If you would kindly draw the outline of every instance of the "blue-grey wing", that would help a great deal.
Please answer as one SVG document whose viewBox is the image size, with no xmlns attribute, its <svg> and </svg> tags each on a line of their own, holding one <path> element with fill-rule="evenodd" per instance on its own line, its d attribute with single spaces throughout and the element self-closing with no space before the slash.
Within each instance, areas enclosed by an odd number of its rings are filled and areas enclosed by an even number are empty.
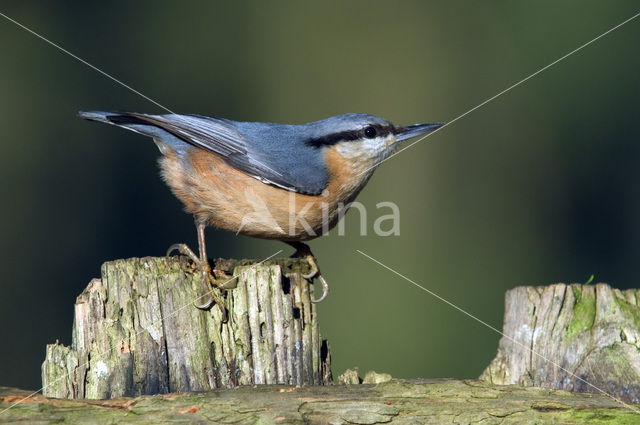
<svg viewBox="0 0 640 425">
<path fill-rule="evenodd" d="M 323 161 L 318 157 L 319 152 L 310 151 L 308 147 L 302 146 L 301 159 L 292 158 L 296 145 L 291 143 L 292 139 L 285 134 L 282 140 L 275 140 L 272 128 L 266 127 L 260 132 L 262 123 L 244 123 L 244 132 L 240 124 L 230 120 L 192 115 L 151 115 L 136 113 L 87 112 L 81 111 L 78 115 L 85 119 L 113 124 L 160 140 L 171 145 L 187 144 L 217 154 L 235 168 L 265 183 L 301 193 L 313 195 L 319 195 L 326 187 L 328 178 Z"/>
</svg>

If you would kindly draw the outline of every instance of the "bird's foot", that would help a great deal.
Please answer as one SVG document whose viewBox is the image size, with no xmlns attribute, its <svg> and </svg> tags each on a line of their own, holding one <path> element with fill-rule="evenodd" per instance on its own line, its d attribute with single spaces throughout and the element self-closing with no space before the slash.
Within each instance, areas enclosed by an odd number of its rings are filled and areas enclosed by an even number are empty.
<svg viewBox="0 0 640 425">
<path fill-rule="evenodd" d="M 319 280 L 321 284 L 323 292 L 319 299 L 312 299 L 310 300 L 314 303 L 318 303 L 322 301 L 328 296 L 329 290 L 329 286 L 327 282 L 323 276 L 322 276 L 319 271 L 315 276 L 315 278 Z"/>
<path fill-rule="evenodd" d="M 167 251 L 166 256 L 169 257 L 173 251 L 177 251 L 184 255 L 188 256 L 192 261 L 198 265 L 202 262 L 200 259 L 186 244 L 182 243 L 177 243 L 170 246 Z"/>
<path fill-rule="evenodd" d="M 206 297 L 205 303 L 199 304 L 194 301 L 194 306 L 203 310 L 208 310 L 212 308 L 214 304 L 218 305 L 222 313 L 222 321 L 227 322 L 227 316 L 226 309 L 221 290 L 231 289 L 226 287 L 226 283 L 236 280 L 232 277 L 221 283 L 218 282 L 218 270 L 215 270 L 213 275 L 208 261 L 200 259 L 186 244 L 182 243 L 171 245 L 167 252 L 167 257 L 176 250 L 182 254 L 187 256 L 192 260 L 200 274 L 202 286 L 205 293 L 196 300 L 196 301 Z"/>
<path fill-rule="evenodd" d="M 314 278 L 319 280 L 322 286 L 323 293 L 320 298 L 310 300 L 315 303 L 318 303 L 324 300 L 327 296 L 329 292 L 329 285 L 322 275 L 318 266 L 317 262 L 308 245 L 302 243 L 298 243 L 293 246 L 297 249 L 293 256 L 299 258 L 304 258 L 310 266 L 310 272 L 306 274 L 302 274 L 302 277 L 308 280 L 312 281 Z"/>
</svg>

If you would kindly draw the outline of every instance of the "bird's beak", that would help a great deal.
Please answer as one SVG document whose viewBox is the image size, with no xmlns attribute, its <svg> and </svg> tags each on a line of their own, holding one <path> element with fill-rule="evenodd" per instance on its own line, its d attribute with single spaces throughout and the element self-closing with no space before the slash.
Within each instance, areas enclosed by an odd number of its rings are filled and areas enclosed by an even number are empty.
<svg viewBox="0 0 640 425">
<path fill-rule="evenodd" d="M 397 131 L 395 136 L 397 141 L 401 141 L 425 134 L 429 133 L 445 125 L 445 123 L 433 123 L 429 124 L 417 124 L 398 128 L 399 131 Z"/>
</svg>

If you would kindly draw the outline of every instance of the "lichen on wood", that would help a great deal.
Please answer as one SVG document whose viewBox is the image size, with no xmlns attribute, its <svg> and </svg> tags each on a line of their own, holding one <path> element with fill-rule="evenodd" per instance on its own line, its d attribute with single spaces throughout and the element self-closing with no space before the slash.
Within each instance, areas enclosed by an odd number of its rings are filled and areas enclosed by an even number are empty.
<svg viewBox="0 0 640 425">
<path fill-rule="evenodd" d="M 603 391 L 626 402 L 635 403 L 640 402 L 640 289 L 619 290 L 601 283 L 596 285 L 562 284 L 534 287 L 517 287 L 507 292 L 505 297 L 504 336 L 500 341 L 497 355 L 480 377 L 495 384 L 509 384 L 530 385 L 563 390 L 598 393 Z"/>
<path fill-rule="evenodd" d="M 0 415 L 0 421 L 34 423 L 63 423 L 88 425 L 109 423 L 128 424 L 222 423 L 245 424 L 376 424 L 384 423 L 401 424 L 480 424 L 495 425 L 528 424 L 630 425 L 640 423 L 640 416 L 636 406 L 626 407 L 603 395 L 586 394 L 527 387 L 495 385 L 475 380 L 394 380 L 375 385 L 342 385 L 294 387 L 266 385 L 250 387 L 246 386 L 234 390 L 218 389 L 202 392 L 121 398 L 110 400 L 65 400 L 48 398 L 38 395 L 25 400 L 28 392 L 0 387 L 0 412 L 15 404 L 16 405 Z"/>
<path fill-rule="evenodd" d="M 215 388 L 257 384 L 325 384 L 331 381 L 328 346 L 319 333 L 316 306 L 311 302 L 309 282 L 301 277 L 308 266 L 305 262 L 293 259 L 273 260 L 258 264 L 248 261 L 216 260 L 215 268 L 237 278 L 236 287 L 225 294 L 229 320 L 225 323 L 220 308 L 216 305 L 209 311 L 198 310 L 193 304 L 202 294 L 198 274 L 194 272 L 192 265 L 185 257 L 157 258 L 146 257 L 108 262 L 102 266 L 102 279 L 94 279 L 76 301 L 71 348 L 57 344 L 48 345 L 42 369 L 44 394 L 52 397 L 97 399 L 187 391 L 200 391 Z"/>
</svg>

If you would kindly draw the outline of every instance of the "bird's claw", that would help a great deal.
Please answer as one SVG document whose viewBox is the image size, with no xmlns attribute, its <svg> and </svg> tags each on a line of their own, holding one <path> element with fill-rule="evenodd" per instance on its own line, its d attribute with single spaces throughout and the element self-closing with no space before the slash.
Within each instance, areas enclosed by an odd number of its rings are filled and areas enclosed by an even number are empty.
<svg viewBox="0 0 640 425">
<path fill-rule="evenodd" d="M 329 292 L 329 286 L 327 282 L 321 274 L 318 266 L 314 256 L 309 254 L 305 257 L 311 269 L 310 273 L 302 274 L 302 277 L 308 280 L 312 280 L 316 278 L 320 281 L 323 291 L 322 295 L 317 299 L 310 299 L 314 303 L 318 303 L 324 300 L 327 296 Z"/>
<path fill-rule="evenodd" d="M 311 255 L 310 254 L 305 256 L 305 258 L 310 267 L 311 271 L 310 272 L 306 274 L 302 274 L 302 277 L 308 280 L 312 280 L 315 276 L 319 274 L 319 269 L 316 262 L 315 258 Z"/>
<path fill-rule="evenodd" d="M 310 281 L 315 278 L 319 280 L 322 286 L 323 292 L 321 297 L 317 299 L 310 299 L 314 304 L 323 301 L 327 297 L 329 290 L 329 285 L 321 274 L 315 258 L 312 253 L 308 245 L 301 242 L 287 242 L 297 250 L 292 257 L 305 258 L 311 268 L 310 272 L 302 275 L 302 277 Z"/>
<path fill-rule="evenodd" d="M 322 275 L 318 273 L 316 276 L 320 282 L 322 286 L 323 292 L 320 298 L 316 299 L 312 299 L 310 300 L 314 303 L 318 303 L 324 300 L 327 296 L 329 292 L 329 286 L 328 284 Z"/>
<path fill-rule="evenodd" d="M 203 297 L 207 297 L 204 303 L 199 304 L 194 301 L 194 306 L 199 309 L 204 310 L 210 310 L 216 303 L 219 307 L 222 314 L 222 322 L 227 322 L 227 316 L 226 307 L 222 295 L 217 288 L 212 282 L 212 276 L 209 270 L 205 271 L 201 271 L 201 281 L 205 294 L 197 298 L 196 301 L 202 299 Z"/>
<path fill-rule="evenodd" d="M 208 297 L 208 298 L 204 303 L 200 304 L 194 302 L 194 306 L 199 309 L 202 310 L 210 310 L 215 302 L 213 298 L 210 293 L 207 293 Z M 201 296 L 197 299 L 202 298 Z"/>
<path fill-rule="evenodd" d="M 202 262 L 198 257 L 186 244 L 182 243 L 177 243 L 170 246 L 167 251 L 166 256 L 169 257 L 173 251 L 177 251 L 184 255 L 188 256 L 193 262 L 200 266 Z"/>
<path fill-rule="evenodd" d="M 188 256 L 194 263 L 200 272 L 201 276 L 201 281 L 205 295 L 198 297 L 194 303 L 195 307 L 202 310 L 210 310 L 214 304 L 218 304 L 222 313 L 222 321 L 226 323 L 227 317 L 226 308 L 221 294 L 218 293 L 216 286 L 212 282 L 213 278 L 208 261 L 204 261 L 199 258 L 195 254 L 185 243 L 177 243 L 170 246 L 167 252 L 168 257 L 173 251 L 177 251 L 184 255 Z M 205 297 L 207 298 L 203 303 L 199 304 L 195 302 Z"/>
<path fill-rule="evenodd" d="M 202 276 L 201 280 L 205 294 L 197 298 L 198 300 L 204 297 L 208 297 L 203 304 L 199 304 L 194 301 L 194 306 L 199 309 L 204 310 L 210 310 L 216 303 L 220 308 L 222 315 L 222 322 L 227 322 L 227 313 L 226 309 L 225 304 L 222 298 L 222 294 L 218 292 L 215 286 L 211 284 L 211 276 L 208 272 L 207 274 Z"/>
</svg>

